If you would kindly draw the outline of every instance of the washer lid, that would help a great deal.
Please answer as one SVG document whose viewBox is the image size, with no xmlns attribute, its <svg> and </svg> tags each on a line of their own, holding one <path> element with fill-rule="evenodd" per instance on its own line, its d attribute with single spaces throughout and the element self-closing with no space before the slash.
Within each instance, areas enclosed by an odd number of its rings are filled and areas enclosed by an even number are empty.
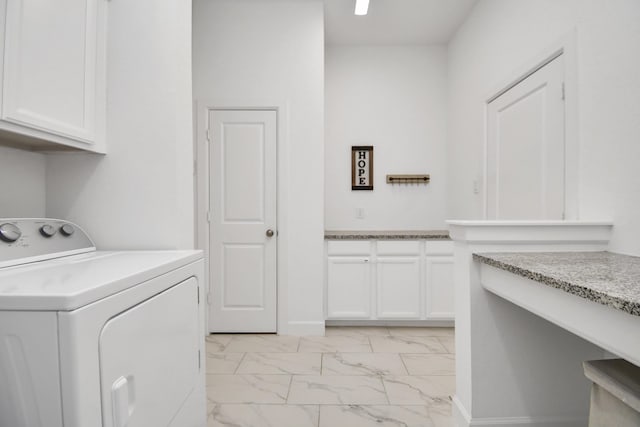
<svg viewBox="0 0 640 427">
<path fill-rule="evenodd" d="M 73 310 L 132 287 L 202 258 L 202 251 L 124 251 L 108 252 L 100 251 L 60 258 L 31 264 L 0 269 L 0 310 L 57 310 L 66 311 Z"/>
</svg>

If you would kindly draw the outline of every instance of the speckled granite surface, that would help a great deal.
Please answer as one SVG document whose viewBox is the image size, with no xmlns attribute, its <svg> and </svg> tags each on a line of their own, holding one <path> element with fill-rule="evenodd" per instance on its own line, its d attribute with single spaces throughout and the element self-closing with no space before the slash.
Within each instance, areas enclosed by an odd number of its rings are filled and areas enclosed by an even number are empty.
<svg viewBox="0 0 640 427">
<path fill-rule="evenodd" d="M 386 240 L 418 240 L 422 239 L 431 240 L 449 240 L 449 232 L 446 230 L 427 230 L 423 231 L 419 230 L 407 231 L 325 231 L 325 240 L 365 240 L 369 239 Z"/>
<path fill-rule="evenodd" d="M 561 253 L 509 253 L 473 254 L 474 259 L 484 263 L 565 291 L 572 294 L 621 310 L 633 315 L 640 316 L 640 257 L 636 257 L 605 252 L 563 252 Z"/>
</svg>

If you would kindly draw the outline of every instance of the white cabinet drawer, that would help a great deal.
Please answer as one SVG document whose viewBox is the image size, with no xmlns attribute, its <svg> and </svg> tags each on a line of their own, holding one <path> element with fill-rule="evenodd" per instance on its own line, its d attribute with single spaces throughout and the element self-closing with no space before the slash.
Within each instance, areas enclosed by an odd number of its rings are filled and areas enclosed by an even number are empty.
<svg viewBox="0 0 640 427">
<path fill-rule="evenodd" d="M 366 240 L 367 241 L 328 241 L 327 251 L 328 255 L 360 255 L 369 256 L 371 251 L 371 245 L 370 241 Z"/>
<path fill-rule="evenodd" d="M 426 241 L 425 253 L 428 255 L 453 255 L 454 245 L 453 241 L 445 240 L 447 241 Z"/>
<path fill-rule="evenodd" d="M 420 241 L 378 241 L 377 246 L 377 254 L 382 255 L 419 255 L 420 251 Z"/>
</svg>

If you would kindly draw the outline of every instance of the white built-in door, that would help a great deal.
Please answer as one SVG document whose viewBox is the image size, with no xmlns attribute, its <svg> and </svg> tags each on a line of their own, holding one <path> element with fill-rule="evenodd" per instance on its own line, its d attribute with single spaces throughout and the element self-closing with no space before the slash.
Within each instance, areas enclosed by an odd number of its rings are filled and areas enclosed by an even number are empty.
<svg viewBox="0 0 640 427">
<path fill-rule="evenodd" d="M 564 73 L 563 56 L 560 55 L 520 82 L 493 100 L 488 104 L 487 183 L 487 219 L 563 219 L 565 194 L 564 92 L 563 87 Z"/>
<path fill-rule="evenodd" d="M 236 110 L 214 110 L 209 113 L 210 164 L 209 173 L 210 208 L 210 304 L 209 332 L 276 332 L 276 160 L 276 111 Z"/>
</svg>

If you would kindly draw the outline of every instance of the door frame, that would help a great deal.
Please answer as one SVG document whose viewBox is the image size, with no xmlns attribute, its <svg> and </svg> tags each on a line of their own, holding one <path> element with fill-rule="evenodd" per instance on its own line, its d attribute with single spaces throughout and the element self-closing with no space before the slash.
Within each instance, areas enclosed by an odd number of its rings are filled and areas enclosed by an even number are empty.
<svg viewBox="0 0 640 427">
<path fill-rule="evenodd" d="M 482 211 L 483 219 L 488 219 L 488 148 L 489 138 L 488 133 L 489 103 L 497 98 L 561 55 L 563 56 L 564 71 L 565 147 L 565 200 L 564 204 L 565 220 L 579 220 L 579 125 L 578 102 L 578 68 L 577 45 L 577 32 L 573 30 L 549 46 L 522 66 L 510 73 L 508 78 L 504 79 L 489 92 L 484 101 L 484 123 L 482 173 Z"/>
<path fill-rule="evenodd" d="M 287 334 L 288 314 L 287 263 L 288 257 L 287 238 L 288 234 L 286 216 L 287 187 L 283 184 L 287 182 L 288 170 L 286 157 L 288 142 L 288 115 L 289 107 L 287 102 L 275 102 L 267 100 L 244 100 L 247 102 L 237 102 L 221 99 L 194 100 L 194 154 L 194 164 L 195 236 L 196 248 L 202 250 L 204 255 L 207 308 L 205 318 L 206 334 L 209 334 L 210 301 L 212 297 L 209 273 L 210 263 L 210 225 L 207 214 L 209 210 L 210 202 L 209 175 L 210 177 L 209 152 L 210 144 L 207 133 L 209 122 L 209 114 L 214 111 L 226 110 L 247 111 L 275 111 L 276 115 L 276 224 L 277 229 L 276 252 L 276 330 L 278 334 Z"/>
</svg>

